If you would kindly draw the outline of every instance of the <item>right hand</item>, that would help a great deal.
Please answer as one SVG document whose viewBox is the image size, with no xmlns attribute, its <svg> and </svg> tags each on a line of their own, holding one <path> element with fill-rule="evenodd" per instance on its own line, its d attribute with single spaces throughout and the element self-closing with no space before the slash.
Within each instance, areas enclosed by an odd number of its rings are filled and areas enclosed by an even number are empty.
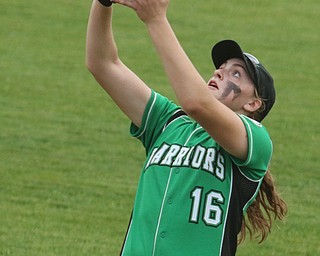
<svg viewBox="0 0 320 256">
<path fill-rule="evenodd" d="M 148 24 L 163 18 L 166 18 L 167 9 L 169 4 L 169 0 L 113 0 L 113 2 L 126 6 L 136 11 L 136 12 L 138 16 L 144 23 Z"/>
</svg>

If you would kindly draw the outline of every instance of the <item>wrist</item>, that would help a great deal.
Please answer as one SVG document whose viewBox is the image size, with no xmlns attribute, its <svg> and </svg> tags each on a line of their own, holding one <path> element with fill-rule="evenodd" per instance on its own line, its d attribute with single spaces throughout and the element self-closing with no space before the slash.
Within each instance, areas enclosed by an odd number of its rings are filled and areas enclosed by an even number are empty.
<svg viewBox="0 0 320 256">
<path fill-rule="evenodd" d="M 148 28 L 159 29 L 163 26 L 167 26 L 169 24 L 168 20 L 166 16 L 161 16 L 157 17 L 152 17 L 149 19 L 144 20 L 144 22 Z"/>
<path fill-rule="evenodd" d="M 110 7 L 112 5 L 112 1 L 110 0 L 98 0 L 100 3 L 101 4 L 106 7 Z"/>
</svg>

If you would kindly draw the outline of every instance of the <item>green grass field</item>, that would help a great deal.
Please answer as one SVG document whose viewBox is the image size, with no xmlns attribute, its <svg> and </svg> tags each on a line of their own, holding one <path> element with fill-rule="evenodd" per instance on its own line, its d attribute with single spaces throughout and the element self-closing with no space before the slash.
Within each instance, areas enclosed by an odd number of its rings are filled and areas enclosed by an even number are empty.
<svg viewBox="0 0 320 256">
<path fill-rule="evenodd" d="M 91 1 L 58 0 L 54 1 L 24 1 L 13 0 L 0 2 L 0 82 L 0 255 L 26 256 L 79 255 L 118 255 L 126 229 L 132 207 L 140 170 L 144 159 L 144 151 L 141 145 L 129 136 L 129 122 L 115 106 L 86 70 L 84 63 L 86 26 Z M 288 204 L 289 213 L 285 223 L 276 223 L 267 241 L 261 245 L 248 241 L 239 247 L 237 255 L 320 255 L 320 202 L 319 169 L 320 121 L 318 112 L 320 105 L 319 81 L 320 39 L 320 5 L 318 0 L 293 1 L 289 0 L 234 1 L 207 1 L 171 0 L 169 18 L 184 48 L 202 75 L 207 79 L 213 71 L 210 56 L 211 46 L 220 39 L 234 38 L 248 51 L 261 58 L 274 76 L 277 89 L 277 102 L 269 117 L 264 122 L 273 138 L 275 150 L 271 168 L 279 189 Z M 120 6 L 115 6 L 114 29 L 121 58 L 153 88 L 169 97 L 174 98 L 143 25 L 132 11 Z"/>
</svg>

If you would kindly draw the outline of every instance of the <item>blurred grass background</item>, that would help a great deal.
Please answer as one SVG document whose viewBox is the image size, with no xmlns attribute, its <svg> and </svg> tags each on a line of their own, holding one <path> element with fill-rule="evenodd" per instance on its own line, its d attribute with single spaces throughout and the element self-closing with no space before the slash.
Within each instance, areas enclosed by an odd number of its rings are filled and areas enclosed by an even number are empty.
<svg viewBox="0 0 320 256">
<path fill-rule="evenodd" d="M 128 136 L 129 122 L 99 87 L 86 69 L 84 63 L 86 27 L 91 1 L 56 0 L 48 2 L 11 0 L 0 2 L 0 82 L 0 255 L 28 256 L 73 255 L 118 255 L 122 244 L 132 207 L 139 174 L 144 158 L 144 151 L 138 142 Z M 320 104 L 319 80 L 320 6 L 318 0 L 293 1 L 286 0 L 272 1 L 207 1 L 171 0 L 168 16 L 176 33 L 187 53 L 205 79 L 209 78 L 213 71 L 210 56 L 211 46 L 219 40 L 229 38 L 237 40 L 245 50 L 259 57 L 274 76 L 277 89 L 277 102 L 270 115 L 264 122 L 273 138 L 275 150 L 271 168 L 282 194 L 289 206 L 289 214 L 285 223 L 276 223 L 267 241 L 261 245 L 248 241 L 239 247 L 237 255 L 319 255 L 320 213 L 319 161 L 320 123 L 318 111 Z M 132 11 L 120 6 L 114 6 L 114 31 L 121 59 L 149 85 L 166 96 L 174 98 L 143 25 Z"/>
</svg>

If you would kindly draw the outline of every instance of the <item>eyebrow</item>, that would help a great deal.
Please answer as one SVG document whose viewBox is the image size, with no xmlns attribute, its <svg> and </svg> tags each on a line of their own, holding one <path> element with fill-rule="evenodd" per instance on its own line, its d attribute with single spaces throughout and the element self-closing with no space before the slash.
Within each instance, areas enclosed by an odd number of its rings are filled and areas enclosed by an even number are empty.
<svg viewBox="0 0 320 256">
<path fill-rule="evenodd" d="M 241 68 L 247 72 L 248 72 L 245 66 L 241 64 L 237 63 L 233 63 L 232 66 L 236 66 Z"/>
</svg>

